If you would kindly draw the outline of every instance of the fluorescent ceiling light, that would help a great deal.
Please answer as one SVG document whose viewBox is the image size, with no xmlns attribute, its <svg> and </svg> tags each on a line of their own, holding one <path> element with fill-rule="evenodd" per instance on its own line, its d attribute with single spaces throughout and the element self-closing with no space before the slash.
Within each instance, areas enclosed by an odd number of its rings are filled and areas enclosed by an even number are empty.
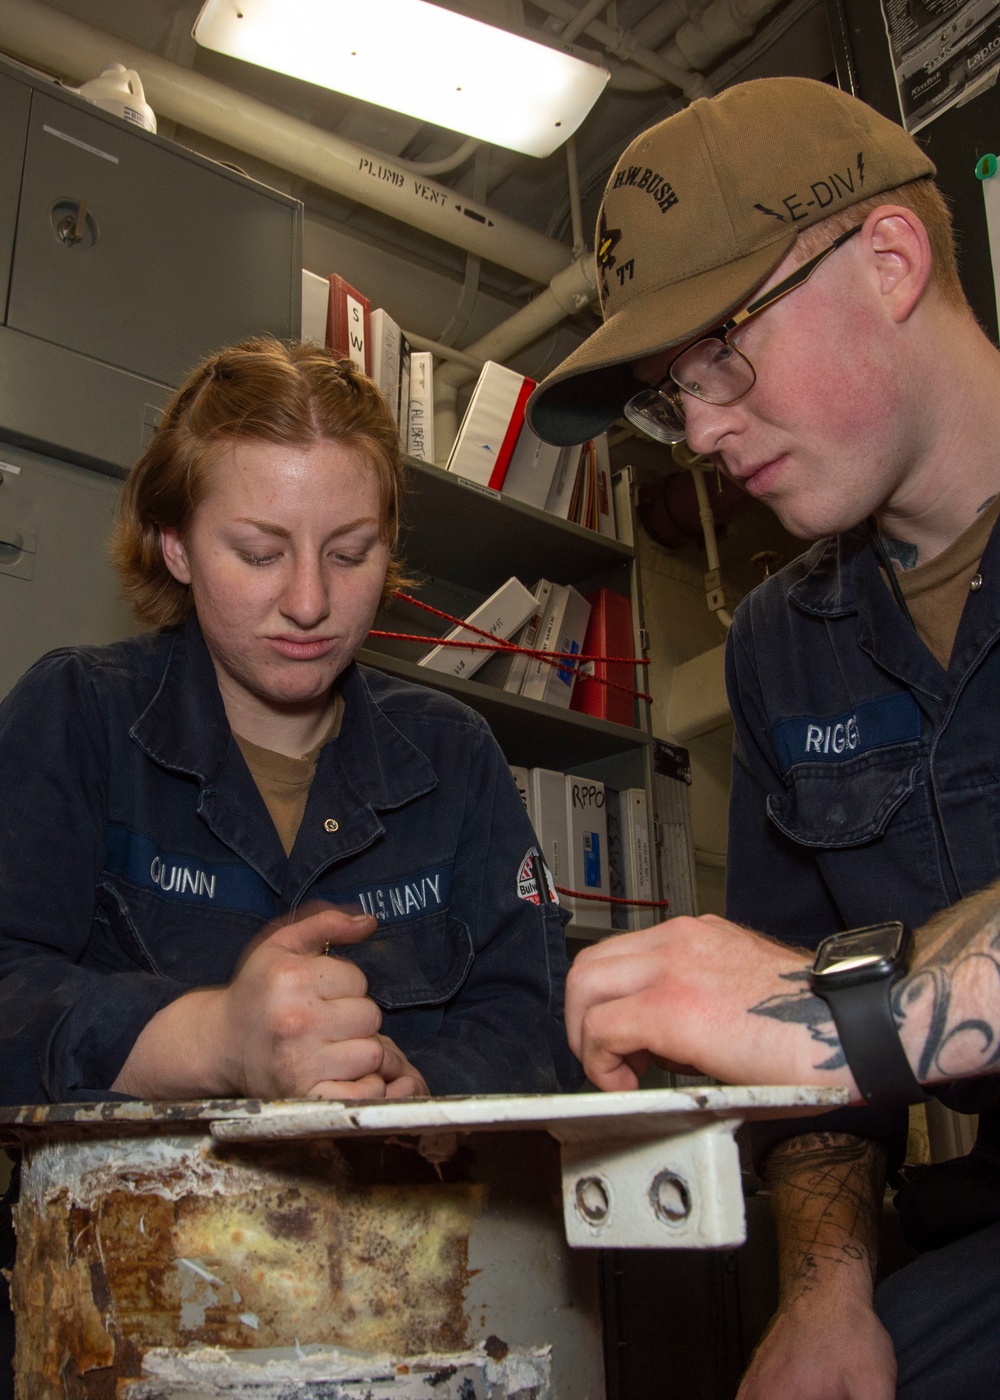
<svg viewBox="0 0 1000 1400">
<path fill-rule="evenodd" d="M 421 0 L 206 0 L 194 27 L 194 37 L 201 46 L 529 155 L 547 156 L 576 131 L 608 82 L 609 71 L 560 51 Z"/>
</svg>

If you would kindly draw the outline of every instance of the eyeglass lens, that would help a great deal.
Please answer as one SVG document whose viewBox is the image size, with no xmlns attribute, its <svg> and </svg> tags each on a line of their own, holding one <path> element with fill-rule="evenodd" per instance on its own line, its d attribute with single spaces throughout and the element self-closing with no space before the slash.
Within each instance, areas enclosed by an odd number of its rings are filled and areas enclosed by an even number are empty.
<svg viewBox="0 0 1000 1400">
<path fill-rule="evenodd" d="M 673 444 L 684 440 L 685 428 L 682 410 L 672 397 L 667 397 L 666 393 L 652 389 L 634 395 L 624 406 L 624 417 L 644 433 L 665 444 Z"/>
<path fill-rule="evenodd" d="M 748 392 L 755 382 L 755 373 L 749 361 L 733 346 L 720 339 L 710 338 L 697 343 L 681 354 L 671 367 L 670 374 L 672 379 L 681 389 L 706 402 L 720 405 L 733 402 Z"/>
</svg>

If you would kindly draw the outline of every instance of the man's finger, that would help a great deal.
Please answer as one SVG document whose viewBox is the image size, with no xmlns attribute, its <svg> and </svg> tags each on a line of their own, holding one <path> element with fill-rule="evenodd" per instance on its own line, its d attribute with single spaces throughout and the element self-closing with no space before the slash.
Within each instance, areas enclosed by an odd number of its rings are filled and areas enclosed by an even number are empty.
<svg viewBox="0 0 1000 1400">
<path fill-rule="evenodd" d="M 581 965 L 575 962 L 568 976 L 565 998 L 565 1025 L 570 1046 L 576 1056 L 582 1059 L 581 1048 L 582 1026 L 584 1019 L 594 1007 L 640 993 L 665 980 L 664 961 L 656 949 L 635 953 Z"/>
<path fill-rule="evenodd" d="M 597 1005 L 588 1009 L 582 1021 L 582 1052 L 579 1056 L 590 1081 L 604 1089 L 612 1087 L 609 1081 L 614 1080 L 614 1088 L 637 1087 L 637 1076 L 625 1062 L 632 1057 L 650 1050 L 650 1028 L 658 1014 L 655 999 L 644 992 Z M 623 1065 L 634 1082 L 626 1085 L 620 1082 L 626 1076 L 621 1073 Z M 665 1047 L 656 1045 L 656 1053 L 662 1053 Z"/>
</svg>

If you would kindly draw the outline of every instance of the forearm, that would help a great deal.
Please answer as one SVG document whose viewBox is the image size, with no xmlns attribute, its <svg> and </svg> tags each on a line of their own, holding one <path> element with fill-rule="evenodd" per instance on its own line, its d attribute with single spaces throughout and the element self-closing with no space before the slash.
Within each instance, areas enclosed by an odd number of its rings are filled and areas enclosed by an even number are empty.
<svg viewBox="0 0 1000 1400">
<path fill-rule="evenodd" d="M 911 971 L 893 989 L 893 1007 L 903 1047 L 918 1079 L 927 1084 L 1000 1071 L 1000 882 L 938 914 L 916 933 L 916 951 Z"/>
<path fill-rule="evenodd" d="M 225 1097 L 241 1093 L 240 1089 L 226 1074 L 224 1059 L 219 1052 L 215 1030 L 219 1020 L 219 998 L 221 989 L 210 988 L 192 991 L 172 1002 L 157 1013 L 141 1031 L 111 1089 L 144 1100 L 179 1100 L 204 1097 Z"/>
<path fill-rule="evenodd" d="M 842 1134 L 818 1133 L 789 1139 L 774 1148 L 767 1159 L 766 1174 L 771 1190 L 779 1244 L 781 1306 L 815 1302 L 835 1294 L 870 1303 L 877 1252 L 878 1228 L 885 1178 L 885 1152 L 879 1145 Z"/>
</svg>

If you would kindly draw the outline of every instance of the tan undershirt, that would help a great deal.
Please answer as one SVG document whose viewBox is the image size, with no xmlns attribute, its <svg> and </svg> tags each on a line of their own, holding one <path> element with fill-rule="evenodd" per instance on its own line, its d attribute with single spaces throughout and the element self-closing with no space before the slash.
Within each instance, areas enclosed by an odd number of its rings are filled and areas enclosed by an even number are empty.
<svg viewBox="0 0 1000 1400">
<path fill-rule="evenodd" d="M 286 855 L 290 855 L 303 818 L 320 751 L 325 744 L 339 735 L 344 711 L 343 693 L 337 690 L 330 726 L 321 741 L 299 759 L 257 745 L 238 734 L 234 735 L 275 826 Z"/>
<path fill-rule="evenodd" d="M 1000 511 L 999 495 L 976 518 L 972 525 L 938 556 L 924 564 L 908 570 L 896 571 L 896 577 L 918 634 L 944 669 L 948 668 L 958 627 L 973 578 L 978 574 L 981 558 Z"/>
</svg>

